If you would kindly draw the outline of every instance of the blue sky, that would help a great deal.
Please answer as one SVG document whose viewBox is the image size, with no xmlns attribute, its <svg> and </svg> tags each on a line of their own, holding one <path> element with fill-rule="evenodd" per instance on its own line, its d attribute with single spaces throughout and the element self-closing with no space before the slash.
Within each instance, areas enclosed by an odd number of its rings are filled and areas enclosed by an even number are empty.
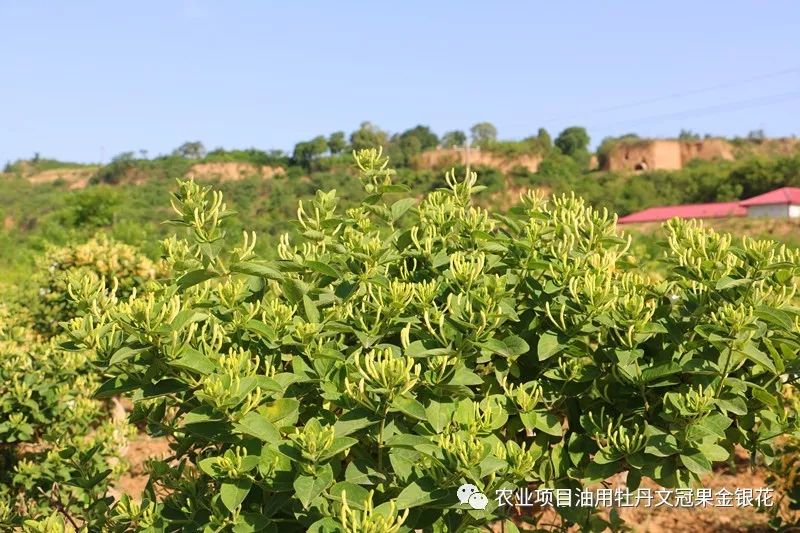
<svg viewBox="0 0 800 533">
<path fill-rule="evenodd" d="M 681 128 L 723 135 L 742 135 L 760 127 L 773 137 L 800 133 L 800 5 L 792 1 L 528 2 L 415 1 L 393 2 L 260 2 L 191 0 L 122 2 L 0 0 L 0 162 L 39 154 L 66 160 L 99 161 L 124 151 L 146 149 L 150 155 L 165 153 L 187 140 L 201 140 L 207 147 L 291 149 L 295 142 L 341 129 L 350 132 L 366 119 L 393 133 L 423 123 L 439 133 L 456 128 L 466 130 L 477 121 L 493 121 L 502 138 L 523 138 L 544 126 L 554 135 L 571 124 L 586 125 L 593 140 L 634 131 L 644 136 L 675 136 Z"/>
</svg>

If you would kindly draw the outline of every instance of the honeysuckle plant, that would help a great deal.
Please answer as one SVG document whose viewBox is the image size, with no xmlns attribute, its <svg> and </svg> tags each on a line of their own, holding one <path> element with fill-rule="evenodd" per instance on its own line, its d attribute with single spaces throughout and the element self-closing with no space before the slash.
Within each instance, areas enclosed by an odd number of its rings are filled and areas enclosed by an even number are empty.
<svg viewBox="0 0 800 533">
<path fill-rule="evenodd" d="M 37 292 L 31 303 L 31 318 L 36 330 L 46 336 L 53 336 L 60 332 L 62 323 L 77 315 L 82 311 L 76 304 L 76 299 L 70 297 L 67 288 L 70 278 L 91 275 L 103 280 L 110 286 L 114 284 L 116 297 L 127 298 L 134 289 L 140 289 L 162 272 L 163 265 L 148 258 L 133 246 L 118 242 L 101 233 L 85 242 L 67 246 L 49 248 L 37 262 L 37 269 L 32 277 Z"/>
<path fill-rule="evenodd" d="M 134 431 L 125 421 L 112 419 L 107 404 L 93 397 L 93 392 L 101 383 L 92 368 L 87 351 L 65 351 L 57 345 L 63 338 L 46 339 L 34 332 L 22 306 L 0 305 L 0 530 L 58 531 L 102 523 L 113 499 L 109 493 L 110 485 L 128 468 L 121 454 Z M 48 516 L 40 521 L 31 519 L 44 513 Z"/>
<path fill-rule="evenodd" d="M 629 240 L 616 229 L 616 217 L 569 195 L 547 199 L 530 192 L 508 213 L 491 213 L 471 201 L 481 189 L 475 175 L 447 175 L 447 187 L 418 199 L 398 183 L 379 149 L 354 154 L 366 195 L 358 206 L 342 211 L 335 191 L 318 192 L 312 202 L 300 203 L 294 231 L 281 238 L 275 261 L 254 255 L 255 234 L 246 234 L 238 246 L 229 246 L 223 223 L 232 215 L 220 193 L 184 180 L 172 198 L 176 225 L 187 231 L 164 242 L 165 261 L 171 274 L 145 292 L 114 299 L 112 287 L 87 279 L 73 280 L 71 292 L 89 312 L 70 321 L 70 347 L 90 351 L 107 379 L 96 393 L 100 398 L 129 393 L 136 404 L 131 419 L 171 442 L 175 460 L 151 462 L 149 483 L 139 508 L 127 500 L 114 508 L 109 523 L 122 530 L 146 523 L 147 531 L 474 531 L 510 515 L 494 498 L 496 490 L 526 487 L 579 489 L 625 471 L 631 490 L 645 477 L 667 487 L 693 484 L 740 445 L 767 463 L 773 460 L 775 438 L 798 429 L 796 415 L 780 400 L 783 387 L 793 387 L 798 374 L 800 253 L 774 243 L 743 238 L 739 242 L 689 221 L 668 223 L 663 277 L 649 277 L 630 255 Z M 565 523 L 596 531 L 609 525 L 589 508 L 558 508 Z M 455 490 L 468 482 L 490 497 L 485 510 L 460 504 Z"/>
</svg>

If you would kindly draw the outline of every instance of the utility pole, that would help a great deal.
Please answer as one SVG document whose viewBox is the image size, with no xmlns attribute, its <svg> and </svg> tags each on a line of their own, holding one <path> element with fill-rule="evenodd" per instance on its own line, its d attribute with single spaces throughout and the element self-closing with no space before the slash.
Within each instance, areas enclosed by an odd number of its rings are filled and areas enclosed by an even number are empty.
<svg viewBox="0 0 800 533">
<path fill-rule="evenodd" d="M 465 155 L 466 176 L 467 178 L 470 174 L 470 142 L 468 138 L 464 143 Z"/>
</svg>

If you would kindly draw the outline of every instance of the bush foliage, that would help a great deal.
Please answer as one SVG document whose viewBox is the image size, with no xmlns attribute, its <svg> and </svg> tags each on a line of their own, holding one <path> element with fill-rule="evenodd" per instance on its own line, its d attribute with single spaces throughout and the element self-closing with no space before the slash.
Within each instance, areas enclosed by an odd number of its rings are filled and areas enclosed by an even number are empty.
<svg viewBox="0 0 800 533">
<path fill-rule="evenodd" d="M 146 425 L 149 433 L 170 439 L 175 461 L 150 463 L 151 480 L 140 505 L 126 497 L 102 518 L 87 516 L 89 530 L 318 531 L 472 531 L 505 516 L 493 498 L 485 510 L 465 509 L 456 498 L 456 487 L 468 481 L 490 496 L 498 489 L 533 486 L 576 490 L 624 471 L 631 489 L 646 477 L 666 486 L 687 486 L 728 458 L 737 444 L 769 463 L 774 460 L 774 440 L 797 429 L 796 413 L 782 401 L 782 389 L 798 375 L 800 313 L 793 299 L 800 282 L 800 253 L 770 242 L 731 238 L 686 221 L 668 224 L 666 276 L 654 282 L 643 270 L 609 214 L 573 196 L 557 196 L 549 202 L 527 193 L 521 205 L 505 215 L 477 207 L 471 199 L 481 188 L 473 175 L 446 178 L 447 187 L 422 197 L 395 197 L 404 191 L 378 150 L 360 150 L 355 158 L 365 193 L 357 206 L 341 211 L 335 191 L 321 192 L 298 207 L 295 234 L 282 236 L 273 261 L 255 254 L 255 234 L 246 233 L 238 247 L 226 245 L 224 226 L 231 217 L 220 194 L 190 181 L 182 183 L 172 202 L 186 237 L 171 237 L 162 243 L 170 274 L 146 291 L 121 298 L 97 275 L 74 281 L 70 291 L 90 313 L 70 320 L 68 349 L 88 352 L 105 375 L 98 397 L 130 393 L 136 402 L 132 420 Z M 589 508 L 559 508 L 564 521 L 599 531 L 609 525 Z"/>
<path fill-rule="evenodd" d="M 103 234 L 99 234 L 86 242 L 78 245 L 51 248 L 43 257 L 35 279 L 38 291 L 38 298 L 33 307 L 34 322 L 39 332 L 46 335 L 52 335 L 60 331 L 60 324 L 77 315 L 79 310 L 68 292 L 67 287 L 70 280 L 92 275 L 98 276 L 109 285 L 113 285 L 115 293 L 121 298 L 127 298 L 159 274 L 161 266 L 140 253 L 132 246 L 116 242 Z"/>
<path fill-rule="evenodd" d="M 100 384 L 98 373 L 92 369 L 88 352 L 62 350 L 58 344 L 63 338 L 45 340 L 30 330 L 24 309 L 2 305 L 0 309 L 0 530 L 8 531 L 20 526 L 24 517 L 47 516 L 55 511 L 58 516 L 49 521 L 62 524 L 66 515 L 74 525 L 102 523 L 113 499 L 108 494 L 110 484 L 128 467 L 120 455 L 133 432 L 126 422 L 110 418 L 107 406 L 92 395 Z M 30 531 L 60 531 L 32 521 Z"/>
</svg>

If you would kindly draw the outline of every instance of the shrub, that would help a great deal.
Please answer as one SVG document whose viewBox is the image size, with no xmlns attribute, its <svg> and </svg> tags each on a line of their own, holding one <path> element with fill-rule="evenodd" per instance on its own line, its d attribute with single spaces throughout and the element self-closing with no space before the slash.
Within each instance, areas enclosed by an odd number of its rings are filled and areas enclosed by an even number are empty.
<svg viewBox="0 0 800 533">
<path fill-rule="evenodd" d="M 120 453 L 132 432 L 124 421 L 112 420 L 103 402 L 92 398 L 92 393 L 100 385 L 96 374 L 91 371 L 87 352 L 66 351 L 58 347 L 57 340 L 44 341 L 34 334 L 20 318 L 24 311 L 3 305 L 0 309 L 0 530 L 7 531 L 20 525 L 24 516 L 36 516 L 56 509 L 76 525 L 102 522 L 111 501 L 107 496 L 110 483 L 127 469 Z"/>
<path fill-rule="evenodd" d="M 233 249 L 224 246 L 223 222 L 230 217 L 220 193 L 183 181 L 172 202 L 188 237 L 167 239 L 163 244 L 172 275 L 145 294 L 114 300 L 98 282 L 76 280 L 72 290 L 93 313 L 70 321 L 70 335 L 75 347 L 93 350 L 108 379 L 98 390 L 99 397 L 132 392 L 135 402 L 134 420 L 145 421 L 150 432 L 171 439 L 176 461 L 152 463 L 150 484 L 137 514 L 121 503 L 108 518 L 113 527 L 251 531 L 471 531 L 507 515 L 492 497 L 496 490 L 532 486 L 576 490 L 624 471 L 631 490 L 646 476 L 665 486 L 686 486 L 727 458 L 736 444 L 771 462 L 776 438 L 796 427 L 796 415 L 779 401 L 783 379 L 798 372 L 798 310 L 791 302 L 800 277 L 800 254 L 771 243 L 744 239 L 738 242 L 693 223 L 673 221 L 667 225 L 669 254 L 664 279 L 652 281 L 627 260 L 629 241 L 617 232 L 614 218 L 569 195 L 546 202 L 531 193 L 509 215 L 493 214 L 470 203 L 478 187 L 473 174 L 458 182 L 451 173 L 445 189 L 388 203 L 385 196 L 402 190 L 378 150 L 362 150 L 356 157 L 366 194 L 360 205 L 340 213 L 335 191 L 321 192 L 298 208 L 297 235 L 282 237 L 276 262 L 263 261 L 253 254 L 254 234 Z M 558 508 L 566 523 L 597 531 L 609 525 L 588 508 Z M 456 487 L 469 482 L 491 497 L 485 510 L 467 510 L 456 499 Z"/>
<path fill-rule="evenodd" d="M 126 298 L 131 296 L 135 289 L 140 288 L 148 281 L 154 279 L 162 268 L 131 246 L 117 242 L 100 233 L 86 242 L 76 245 L 52 248 L 39 261 L 39 269 L 35 277 L 38 293 L 38 299 L 33 307 L 34 322 L 38 331 L 46 335 L 52 335 L 58 332 L 60 328 L 59 324 L 75 316 L 79 311 L 67 292 L 68 279 L 72 276 L 82 277 L 94 273 L 108 284 L 116 286 L 116 293 L 119 297 Z"/>
</svg>

